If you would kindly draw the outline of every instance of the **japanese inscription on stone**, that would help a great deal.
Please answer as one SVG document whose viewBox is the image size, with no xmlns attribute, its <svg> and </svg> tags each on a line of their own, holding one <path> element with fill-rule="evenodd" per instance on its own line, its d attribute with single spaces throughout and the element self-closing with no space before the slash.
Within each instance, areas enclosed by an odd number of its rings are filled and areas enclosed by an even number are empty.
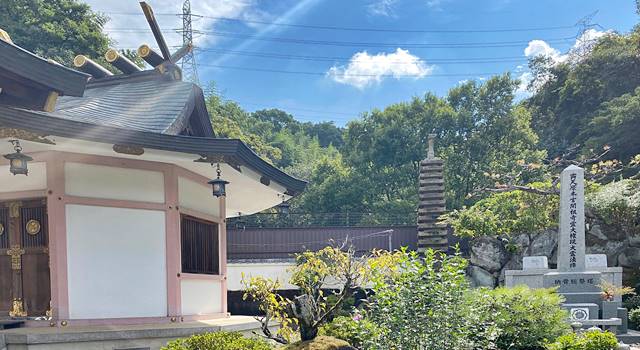
<svg viewBox="0 0 640 350">
<path fill-rule="evenodd" d="M 584 170 L 573 165 L 566 168 L 561 175 L 560 219 L 559 246 L 558 267 L 559 271 L 585 271 L 585 242 L 584 199 Z"/>
</svg>

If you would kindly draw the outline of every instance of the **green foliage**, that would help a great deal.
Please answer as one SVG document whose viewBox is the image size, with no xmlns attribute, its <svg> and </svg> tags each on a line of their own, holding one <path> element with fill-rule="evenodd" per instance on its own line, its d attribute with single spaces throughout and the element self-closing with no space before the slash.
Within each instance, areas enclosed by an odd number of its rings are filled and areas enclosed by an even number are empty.
<svg viewBox="0 0 640 350">
<path fill-rule="evenodd" d="M 626 299 L 623 304 L 624 304 L 624 307 L 631 311 L 632 310 L 640 308 L 640 295 L 635 295 Z"/>
<path fill-rule="evenodd" d="M 316 337 L 321 326 L 333 319 L 358 288 L 365 286 L 371 277 L 372 271 L 368 267 L 368 257 L 356 258 L 352 250 L 344 251 L 335 247 L 328 247 L 314 252 L 308 251 L 296 255 L 296 264 L 291 270 L 291 278 L 289 282 L 299 288 L 301 294 L 292 299 L 283 298 L 275 293 L 279 283 L 260 277 L 254 277 L 248 280 L 243 278 L 245 289 L 244 299 L 249 298 L 258 302 L 260 306 L 260 310 L 265 313 L 265 317 L 257 317 L 262 324 L 262 331 L 268 337 L 282 343 L 290 343 L 296 334 L 303 341 L 310 340 Z M 272 319 L 280 322 L 280 327 L 276 335 L 271 334 L 269 323 Z M 332 291 L 327 295 L 325 291 L 330 287 Z M 334 295 L 330 302 L 328 296 Z"/>
<path fill-rule="evenodd" d="M 415 253 L 397 252 L 384 254 L 380 260 L 374 261 L 373 295 L 370 299 L 370 308 L 366 316 L 379 330 L 378 337 L 364 341 L 366 349 L 396 349 L 400 343 L 405 349 L 428 349 L 441 350 L 473 348 L 472 336 L 478 335 L 478 331 L 468 317 L 476 312 L 464 303 L 465 295 L 468 286 L 465 276 L 466 260 L 458 256 L 447 256 L 429 249 L 423 259 Z"/>
<path fill-rule="evenodd" d="M 514 234 L 539 232 L 557 225 L 557 216 L 559 201 L 558 196 L 549 195 L 545 196 L 519 190 L 493 194 L 486 198 L 479 201 L 470 207 L 459 210 L 455 210 L 443 216 L 442 220 L 452 226 L 457 235 L 465 237 L 514 235 Z M 530 187 L 542 189 L 548 189 L 550 184 L 534 183 Z"/>
<path fill-rule="evenodd" d="M 169 342 L 166 346 L 161 349 L 165 350 L 270 350 L 274 348 L 264 340 L 260 339 L 243 337 L 240 333 L 234 332 L 222 332 L 207 333 L 196 335 L 186 338 L 176 340 Z"/>
<path fill-rule="evenodd" d="M 350 344 L 343 340 L 328 336 L 319 336 L 312 340 L 303 341 L 293 344 L 291 344 L 285 347 L 284 350 L 349 350 L 353 349 Z"/>
<path fill-rule="evenodd" d="M 640 323 L 640 309 L 634 309 L 629 312 L 629 321 L 630 321 L 636 326 L 636 330 Z"/>
<path fill-rule="evenodd" d="M 611 225 L 615 229 L 630 235 L 640 233 L 640 223 L 637 219 L 640 214 L 640 180 L 631 180 L 627 179 L 611 183 L 601 187 L 599 190 L 587 196 L 588 205 L 593 209 L 596 215 L 604 220 L 607 225 Z"/>
<path fill-rule="evenodd" d="M 102 31 L 108 17 L 92 11 L 88 5 L 76 0 L 2 0 L 0 4 L 0 22 L 2 29 L 8 32 L 15 44 L 46 58 L 52 59 L 64 65 L 70 65 L 75 55 L 82 54 L 100 60 L 108 48 L 110 40 Z"/>
<path fill-rule="evenodd" d="M 566 334 L 557 338 L 554 342 L 547 345 L 546 350 L 613 350 L 617 349 L 618 343 L 614 334 L 608 331 L 604 332 L 597 330 L 595 331 L 588 331 L 578 335 L 574 333 Z"/>
<path fill-rule="evenodd" d="M 343 316 L 335 318 L 333 321 L 323 326 L 320 330 L 320 334 L 329 336 L 344 340 L 356 348 L 363 348 L 365 342 L 369 342 L 373 339 L 377 337 L 379 332 L 375 324 L 367 319 L 357 314 L 354 316 Z"/>
<path fill-rule="evenodd" d="M 537 59 L 530 63 L 538 80 L 533 84 L 539 86 L 534 95 L 524 103 L 532 114 L 532 125 L 540 137 L 540 144 L 545 145 L 551 155 L 561 155 L 570 145 L 586 145 L 581 148 L 582 153 L 589 153 L 590 148 L 599 149 L 605 144 L 613 144 L 617 145 L 608 156 L 626 161 L 628 156 L 640 153 L 640 146 L 633 132 L 638 126 L 636 86 L 640 85 L 640 59 L 637 53 L 637 43 L 640 36 L 639 29 L 635 28 L 631 33 L 624 35 L 609 33 L 598 40 L 591 53 L 580 58 L 574 57 L 566 62 L 557 64 L 551 64 L 543 59 Z"/>
<path fill-rule="evenodd" d="M 496 342 L 497 348 L 503 350 L 526 350 L 543 349 L 546 343 L 569 331 L 569 327 L 566 321 L 567 317 L 566 311 L 561 308 L 563 297 L 556 293 L 554 289 L 533 289 L 523 286 L 518 286 L 513 288 L 498 288 L 493 290 L 479 289 L 472 292 L 471 299 L 474 303 L 484 304 L 483 310 L 489 311 L 484 316 L 487 322 L 491 322 L 499 330 Z"/>
</svg>

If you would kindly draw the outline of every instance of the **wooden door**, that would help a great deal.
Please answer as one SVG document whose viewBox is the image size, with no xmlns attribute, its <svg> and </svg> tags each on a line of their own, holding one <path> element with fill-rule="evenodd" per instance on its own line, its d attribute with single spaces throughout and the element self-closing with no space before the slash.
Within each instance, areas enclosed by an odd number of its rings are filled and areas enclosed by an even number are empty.
<svg viewBox="0 0 640 350">
<path fill-rule="evenodd" d="M 50 284 L 48 238 L 46 204 L 45 200 L 31 200 L 29 201 L 16 201 L 0 203 L 0 221 L 4 228 L 4 232 L 0 237 L 0 280 L 1 284 L 0 297 L 0 315 L 14 317 L 30 317 L 45 316 L 50 306 Z"/>
</svg>

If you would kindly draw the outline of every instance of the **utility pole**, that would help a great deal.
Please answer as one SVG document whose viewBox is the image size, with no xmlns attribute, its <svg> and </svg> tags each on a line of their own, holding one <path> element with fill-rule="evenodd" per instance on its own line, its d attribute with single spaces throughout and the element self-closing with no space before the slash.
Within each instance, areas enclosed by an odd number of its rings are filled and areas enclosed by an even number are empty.
<svg viewBox="0 0 640 350">
<path fill-rule="evenodd" d="M 193 49 L 182 58 L 181 65 L 184 79 L 199 85 L 199 80 L 197 70 L 197 65 L 195 60 L 194 49 Z M 183 41 L 183 45 L 193 44 L 192 16 L 191 11 L 190 0 L 185 0 L 183 4 L 182 12 L 183 26 L 182 31 Z"/>
</svg>

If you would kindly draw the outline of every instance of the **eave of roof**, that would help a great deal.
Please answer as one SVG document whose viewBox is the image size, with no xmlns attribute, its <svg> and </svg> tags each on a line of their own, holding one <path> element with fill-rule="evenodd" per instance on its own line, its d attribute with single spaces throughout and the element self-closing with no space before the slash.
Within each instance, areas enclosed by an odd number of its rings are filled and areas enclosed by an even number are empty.
<svg viewBox="0 0 640 350">
<path fill-rule="evenodd" d="M 302 192 L 306 186 L 306 182 L 295 178 L 281 171 L 261 158 L 240 140 L 234 139 L 209 138 L 162 134 L 94 124 L 61 118 L 52 113 L 29 110 L 5 106 L 0 106 L 0 126 L 28 130 L 43 135 L 50 135 L 104 143 L 134 145 L 146 148 L 184 153 L 215 158 L 220 156 L 231 159 L 254 170 L 271 180 L 283 186 L 293 195 Z"/>
<path fill-rule="evenodd" d="M 0 68 L 56 91 L 61 95 L 76 96 L 82 96 L 90 75 L 68 68 L 56 63 L 44 59 L 16 45 L 0 40 Z"/>
</svg>

